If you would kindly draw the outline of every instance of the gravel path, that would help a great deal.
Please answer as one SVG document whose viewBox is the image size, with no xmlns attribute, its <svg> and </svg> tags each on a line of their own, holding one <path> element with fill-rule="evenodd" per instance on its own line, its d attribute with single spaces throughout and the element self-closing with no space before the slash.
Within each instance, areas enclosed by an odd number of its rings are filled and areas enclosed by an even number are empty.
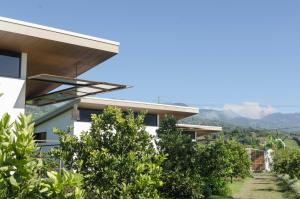
<svg viewBox="0 0 300 199">
<path fill-rule="evenodd" d="M 269 174 L 261 173 L 263 174 L 255 174 L 254 178 L 249 181 L 244 185 L 239 193 L 233 195 L 233 199 L 291 199 L 295 197 L 291 196 L 289 192 L 285 191 L 283 187 L 279 185 L 278 181 L 277 181 L 276 177 L 273 176 Z"/>
</svg>

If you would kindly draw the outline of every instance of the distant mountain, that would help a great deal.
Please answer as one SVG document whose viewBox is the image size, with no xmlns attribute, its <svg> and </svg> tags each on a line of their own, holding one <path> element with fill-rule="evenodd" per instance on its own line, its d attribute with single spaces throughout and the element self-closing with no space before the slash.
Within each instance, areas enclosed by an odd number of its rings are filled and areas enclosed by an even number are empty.
<svg viewBox="0 0 300 199">
<path fill-rule="evenodd" d="M 300 132 L 300 113 L 274 113 L 266 116 L 260 119 L 252 119 L 240 116 L 235 113 L 228 111 L 218 110 L 204 109 L 200 109 L 198 114 L 189 118 L 182 120 L 182 122 L 186 122 L 195 124 L 214 125 L 222 125 L 220 126 L 231 128 L 236 126 L 241 127 L 247 128 L 262 129 L 278 129 L 282 131 L 291 132 Z"/>
</svg>

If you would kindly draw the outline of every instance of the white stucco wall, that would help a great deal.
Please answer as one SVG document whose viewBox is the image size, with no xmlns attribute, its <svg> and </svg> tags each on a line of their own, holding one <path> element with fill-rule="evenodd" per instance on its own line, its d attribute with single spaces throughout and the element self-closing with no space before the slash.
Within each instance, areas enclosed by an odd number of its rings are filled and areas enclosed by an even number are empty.
<svg viewBox="0 0 300 199">
<path fill-rule="evenodd" d="M 90 129 L 91 125 L 91 123 L 90 122 L 86 122 L 74 121 L 74 125 L 73 134 L 78 137 L 79 137 L 81 132 L 86 131 L 88 131 Z"/>
<path fill-rule="evenodd" d="M 46 122 L 39 125 L 35 127 L 35 131 L 36 133 L 41 132 L 47 132 L 47 140 L 49 140 L 46 144 L 57 144 L 58 142 L 58 137 L 53 132 L 53 128 L 57 128 L 63 130 L 67 130 L 68 126 L 69 127 L 73 128 L 74 126 L 72 116 L 72 110 L 69 110 L 51 119 Z M 48 147 L 44 148 L 46 149 L 50 148 Z M 39 145 L 43 145 L 45 144 L 41 144 Z"/>
<path fill-rule="evenodd" d="M 91 124 L 90 122 L 83 122 L 75 121 L 74 124 L 74 135 L 79 136 L 81 132 L 86 131 L 90 130 Z M 149 134 L 154 136 L 156 135 L 156 131 L 158 128 L 159 127 L 146 126 L 146 130 Z"/>
<path fill-rule="evenodd" d="M 26 85 L 25 80 L 26 82 L 26 71 L 27 59 L 27 55 L 26 53 L 22 53 L 21 60 L 21 77 L 19 78 L 1 77 L 0 75 L 0 93 L 4 94 L 0 97 L 0 116 L 1 118 L 4 113 L 9 113 L 11 117 L 11 121 L 13 121 L 17 118 L 20 113 L 24 113 L 25 109 L 25 101 Z"/>
</svg>

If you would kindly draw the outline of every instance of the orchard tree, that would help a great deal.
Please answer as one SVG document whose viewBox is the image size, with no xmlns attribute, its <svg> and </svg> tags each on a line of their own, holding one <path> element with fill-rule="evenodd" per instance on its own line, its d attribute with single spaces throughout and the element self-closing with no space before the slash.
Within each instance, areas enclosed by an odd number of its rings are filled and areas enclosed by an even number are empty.
<svg viewBox="0 0 300 199">
<path fill-rule="evenodd" d="M 232 172 L 231 161 L 229 151 L 223 139 L 220 139 L 206 146 L 200 145 L 198 147 L 198 159 L 197 161 L 200 166 L 200 171 L 204 181 L 205 185 L 204 190 L 207 197 L 212 194 L 226 195 L 228 191 L 227 183 L 227 179 Z"/>
<path fill-rule="evenodd" d="M 192 141 L 191 137 L 182 134 L 182 131 L 176 127 L 176 122 L 175 118 L 171 116 L 167 116 L 164 120 L 161 121 L 159 129 L 157 131 L 158 140 L 157 141 L 157 147 L 160 153 L 166 154 L 167 158 L 162 165 L 163 171 L 162 178 L 163 176 L 164 185 L 160 190 L 163 197 L 168 198 L 202 198 L 202 189 L 203 185 L 201 177 L 199 171 L 199 164 L 195 161 L 197 161 L 197 150 L 196 143 Z"/>
<path fill-rule="evenodd" d="M 36 156 L 37 147 L 33 138 L 34 126 L 29 116 L 20 115 L 17 121 L 10 123 L 10 116 L 5 113 L 0 121 L 0 198 L 18 199 L 37 198 L 58 198 L 62 199 L 67 198 L 81 198 L 82 192 L 80 189 L 80 183 L 81 179 L 78 174 L 74 174 L 64 170 L 62 175 L 61 175 L 55 171 L 43 171 L 43 160 Z M 45 172 L 45 176 L 39 175 Z"/>
<path fill-rule="evenodd" d="M 67 168 L 72 169 L 83 175 L 84 184 L 83 186 L 86 192 L 86 198 L 146 198 L 159 198 L 158 188 L 162 185 L 161 175 L 162 171 L 161 164 L 165 157 L 158 154 L 153 145 L 152 139 L 143 125 L 144 115 L 142 114 L 135 117 L 132 111 L 125 115 L 122 113 L 121 109 L 113 107 L 107 107 L 101 115 L 92 115 L 92 122 L 90 130 L 81 134 L 79 139 L 71 135 L 67 132 L 56 130 L 62 145 L 54 151 L 55 155 L 63 159 Z"/>
<path fill-rule="evenodd" d="M 292 178 L 300 178 L 300 150 L 298 149 L 282 149 L 275 151 L 275 155 L 273 159 L 273 169 L 276 173 L 281 174 L 287 174 Z"/>
<path fill-rule="evenodd" d="M 206 195 L 215 194 L 226 195 L 228 192 L 227 181 L 229 177 L 232 183 L 232 178 L 244 178 L 250 175 L 249 171 L 250 169 L 250 161 L 247 153 L 243 145 L 231 140 L 227 142 L 222 138 L 221 138 L 212 143 L 206 146 L 200 145 L 198 147 L 198 157 L 199 169 L 203 178 L 205 182 L 205 191 Z"/>
<path fill-rule="evenodd" d="M 231 179 L 231 182 L 233 182 L 233 178 L 244 178 L 250 175 L 250 161 L 249 156 L 243 145 L 236 142 L 237 141 L 232 140 L 226 143 L 225 143 L 227 147 L 229 155 L 230 163 L 231 171 L 230 169 L 229 175 Z"/>
</svg>

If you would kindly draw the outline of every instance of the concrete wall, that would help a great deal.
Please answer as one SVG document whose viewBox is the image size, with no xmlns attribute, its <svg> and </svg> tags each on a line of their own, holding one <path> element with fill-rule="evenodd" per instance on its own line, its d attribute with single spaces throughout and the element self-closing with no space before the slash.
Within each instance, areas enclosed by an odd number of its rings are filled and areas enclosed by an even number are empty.
<svg viewBox="0 0 300 199">
<path fill-rule="evenodd" d="M 86 131 L 90 130 L 91 124 L 90 122 L 83 122 L 75 121 L 74 124 L 74 135 L 79 136 L 81 132 Z M 146 130 L 150 135 L 154 136 L 156 135 L 156 131 L 158 128 L 159 127 L 146 126 Z"/>
<path fill-rule="evenodd" d="M 0 97 L 0 116 L 1 118 L 4 113 L 9 113 L 11 117 L 11 121 L 13 121 L 17 118 L 20 113 L 24 113 L 25 109 L 25 101 L 26 85 L 25 81 L 26 81 L 27 59 L 27 55 L 26 53 L 22 53 L 21 60 L 21 77 L 19 78 L 1 77 L 0 75 L 0 93 L 4 94 Z"/>
<path fill-rule="evenodd" d="M 74 125 L 72 117 L 72 110 L 69 110 L 51 119 L 46 122 L 39 125 L 35 127 L 35 131 L 36 133 L 41 132 L 47 132 L 47 140 L 50 140 L 43 144 L 41 142 L 40 146 L 47 145 L 58 144 L 58 137 L 53 132 L 53 128 L 57 128 L 63 130 L 67 130 L 68 127 L 74 128 Z M 43 149 L 43 151 L 45 151 L 49 150 L 50 147 L 42 147 Z"/>
</svg>

